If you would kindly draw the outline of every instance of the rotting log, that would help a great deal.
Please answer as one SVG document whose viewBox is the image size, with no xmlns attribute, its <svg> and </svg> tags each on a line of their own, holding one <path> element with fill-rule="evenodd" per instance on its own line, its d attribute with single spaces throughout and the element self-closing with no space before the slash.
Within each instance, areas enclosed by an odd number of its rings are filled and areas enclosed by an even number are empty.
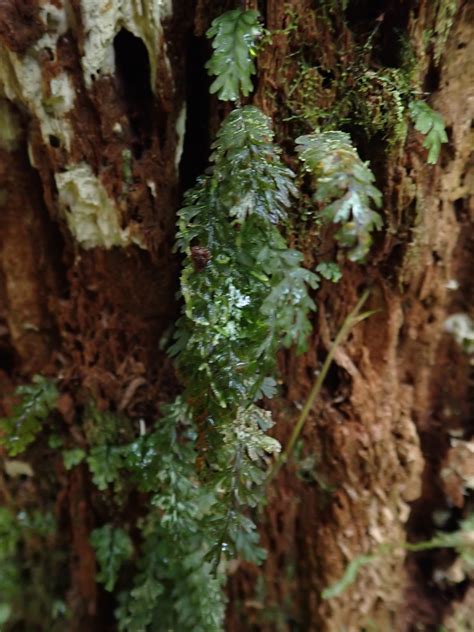
<svg viewBox="0 0 474 632">
<path fill-rule="evenodd" d="M 449 632 L 467 629 L 472 591 L 465 580 L 453 585 L 432 580 L 436 571 L 456 563 L 439 553 L 386 555 L 367 567 L 340 598 L 323 602 L 320 591 L 340 577 L 351 558 L 372 552 L 380 543 L 429 539 L 437 529 L 436 512 L 449 512 L 448 529 L 470 508 L 466 480 L 460 475 L 447 486 L 446 475 L 470 444 L 469 359 L 443 328 L 448 314 L 472 310 L 472 232 L 474 80 L 474 10 L 469 1 L 451 2 L 452 23 L 441 50 L 426 44 L 427 33 L 436 38 L 442 2 L 362 2 L 344 21 L 342 9 L 334 10 L 330 29 L 319 11 L 330 2 L 269 0 L 257 3 L 269 29 L 277 31 L 272 44 L 260 54 L 256 102 L 273 118 L 277 135 L 292 162 L 291 126 L 282 113 L 302 45 L 320 47 L 325 67 L 335 63 L 339 47 L 354 55 L 353 30 L 370 32 L 379 19 L 381 51 L 377 62 L 391 64 L 399 31 L 405 33 L 416 56 L 419 83 L 446 122 L 449 140 L 436 167 L 427 165 L 421 137 L 411 128 L 404 148 L 388 154 L 380 142 L 364 143 L 364 158 L 371 161 L 384 194 L 385 227 L 367 267 L 345 264 L 342 282 L 321 289 L 308 354 L 281 353 L 282 395 L 270 405 L 277 416 L 276 434 L 283 444 L 342 320 L 367 284 L 372 287 L 370 307 L 378 312 L 356 329 L 337 355 L 324 389 L 305 429 L 303 454 L 316 459 L 316 474 L 304 481 L 293 466 L 282 471 L 270 492 L 268 505 L 261 519 L 261 535 L 269 556 L 261 569 L 237 564 L 229 582 L 228 630 L 430 630 L 444 622 Z M 235 5 L 217 0 L 70 1 L 5 0 L 0 5 L 0 382 L 4 413 L 8 412 L 14 386 L 40 373 L 61 378 L 63 433 L 80 433 L 80 413 L 90 397 L 103 409 L 121 410 L 132 418 L 151 417 L 179 389 L 173 367 L 158 343 L 175 319 L 179 264 L 172 252 L 175 216 L 182 192 L 205 167 L 210 141 L 226 109 L 208 96 L 203 65 L 210 51 L 203 35 L 213 17 Z M 53 506 L 61 531 L 58 544 L 65 553 L 52 566 L 71 612 L 70 630 L 113 630 L 113 599 L 98 586 L 89 532 L 111 510 L 92 486 L 85 465 L 66 473 L 59 455 L 40 442 L 26 454 L 35 476 L 23 479 L 0 472 L 0 502 L 12 495 L 25 505 Z M 328 245 L 300 234 L 309 267 Z M 319 97 L 321 107 L 332 107 L 331 76 Z M 40 621 L 28 620 L 29 629 L 43 629 Z"/>
</svg>

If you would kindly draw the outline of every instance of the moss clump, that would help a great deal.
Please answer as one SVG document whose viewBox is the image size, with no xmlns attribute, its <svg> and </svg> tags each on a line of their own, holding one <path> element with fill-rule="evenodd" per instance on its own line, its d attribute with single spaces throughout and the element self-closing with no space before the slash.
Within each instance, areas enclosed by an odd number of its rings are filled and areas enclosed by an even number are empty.
<svg viewBox="0 0 474 632">
<path fill-rule="evenodd" d="M 458 7 L 458 0 L 438 0 L 437 5 L 435 23 L 432 36 L 433 41 L 434 57 L 436 63 L 439 63 L 441 57 L 451 30 Z"/>
</svg>

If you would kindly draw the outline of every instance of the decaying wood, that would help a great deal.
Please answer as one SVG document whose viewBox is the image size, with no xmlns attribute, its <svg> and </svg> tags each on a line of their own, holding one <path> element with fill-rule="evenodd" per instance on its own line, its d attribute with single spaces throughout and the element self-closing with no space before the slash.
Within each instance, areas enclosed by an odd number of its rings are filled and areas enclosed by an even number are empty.
<svg viewBox="0 0 474 632">
<path fill-rule="evenodd" d="M 428 58 L 419 66 L 422 86 L 437 77 L 430 102 L 445 118 L 450 140 L 437 166 L 427 166 L 421 139 L 412 129 L 404 152 L 391 156 L 379 170 L 383 180 L 387 232 L 376 245 L 373 262 L 365 269 L 347 265 L 341 283 L 322 288 L 309 353 L 300 358 L 290 353 L 281 355 L 282 395 L 272 406 L 278 418 L 277 436 L 284 443 L 338 327 L 365 287 L 372 286 L 369 308 L 378 312 L 358 327 L 338 354 L 323 393 L 304 432 L 304 454 L 316 457 L 316 474 L 303 481 L 292 466 L 280 473 L 261 519 L 262 540 L 269 553 L 262 570 L 239 565 L 230 579 L 228 629 L 343 631 L 414 629 L 415 624 L 430 626 L 445 621 L 447 631 L 460 630 L 457 621 L 466 621 L 473 592 L 454 591 L 441 600 L 442 589 L 427 590 L 419 558 L 402 554 L 383 557 L 361 571 L 357 580 L 340 598 L 322 602 L 321 590 L 340 577 L 351 558 L 374 550 L 380 543 L 430 537 L 434 533 L 433 511 L 453 504 L 462 509 L 466 498 L 454 476 L 441 483 L 441 469 L 450 467 L 463 448 L 454 451 L 449 431 L 461 431 L 461 446 L 467 437 L 469 361 L 442 328 L 449 313 L 467 310 L 466 298 L 472 288 L 472 239 L 467 234 L 473 218 L 474 171 L 472 162 L 474 103 L 474 12 L 469 2 L 461 2 L 439 66 Z M 177 128 L 187 94 L 188 130 L 194 140 L 207 138 L 200 128 L 215 129 L 225 109 L 207 98 L 207 86 L 196 85 L 185 69 L 194 50 L 208 53 L 203 35 L 212 18 L 235 3 L 206 0 L 173 2 L 173 13 L 163 22 L 164 38 L 152 88 L 146 84 L 148 76 L 121 61 L 114 76 L 100 76 L 88 87 L 81 65 L 85 34 L 80 0 L 71 1 L 67 28 L 36 56 L 45 99 L 54 97 L 52 80 L 67 76 L 75 95 L 74 104 L 59 116 L 58 133 L 47 133 L 42 110 L 29 98 L 18 69 L 48 30 L 39 12 L 40 1 L 0 2 L 0 57 L 5 60 L 0 80 L 0 97 L 15 133 L 0 148 L 0 393 L 6 395 L 37 371 L 62 377 L 62 414 L 72 434 L 86 397 L 133 416 L 153 415 L 178 387 L 172 368 L 158 344 L 163 333 L 176 319 L 175 293 L 179 266 L 172 252 L 175 214 L 183 181 L 199 172 L 208 147 L 186 147 L 180 172 L 176 157 L 180 140 Z M 87 536 L 94 526 L 96 503 L 85 471 L 63 472 L 59 457 L 49 465 L 61 474 L 56 510 L 68 530 L 65 540 L 71 551 L 69 603 L 78 630 L 105 629 L 101 590 L 94 584 L 95 564 Z M 335 47 L 324 24 L 314 19 L 316 2 L 306 0 L 261 2 L 268 28 L 281 31 L 259 59 L 259 78 L 255 100 L 275 121 L 277 137 L 285 140 L 286 126 L 277 113 L 289 77 L 281 72 L 291 51 L 285 34 L 292 11 L 301 18 L 304 37 L 318 42 L 330 67 Z M 56 177 L 80 165 L 103 198 L 117 210 L 117 235 L 127 234 L 124 243 L 111 248 L 78 243 L 71 231 Z M 423 0 L 404 10 L 411 42 L 417 51 L 434 18 L 431 4 Z M 146 48 L 125 34 L 122 46 L 138 46 L 129 62 L 139 64 L 147 59 Z M 396 14 L 398 3 L 381 3 L 380 13 Z M 340 22 L 340 36 L 350 49 L 351 34 Z M 310 239 L 305 254 L 311 264 L 317 257 Z M 56 0 L 50 4 L 62 12 L 63 2 Z M 325 107 L 334 98 L 327 89 Z"/>
</svg>

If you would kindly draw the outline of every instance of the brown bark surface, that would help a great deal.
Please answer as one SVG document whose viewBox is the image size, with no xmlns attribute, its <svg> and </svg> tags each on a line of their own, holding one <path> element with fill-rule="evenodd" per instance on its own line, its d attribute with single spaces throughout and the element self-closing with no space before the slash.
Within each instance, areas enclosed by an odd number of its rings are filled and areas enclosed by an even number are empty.
<svg viewBox="0 0 474 632">
<path fill-rule="evenodd" d="M 384 196 L 384 225 L 367 266 L 346 264 L 340 284 L 325 284 L 317 296 L 318 309 L 307 355 L 281 355 L 282 396 L 271 404 L 277 418 L 276 435 L 284 443 L 340 324 L 367 285 L 372 288 L 369 305 L 377 313 L 356 328 L 338 352 L 321 395 L 304 430 L 302 456 L 314 458 L 316 465 L 305 477 L 294 463 L 282 471 L 273 485 L 260 524 L 268 558 L 261 569 L 237 564 L 229 582 L 228 630 L 296 630 L 334 632 L 436 630 L 443 622 L 449 632 L 468 630 L 472 592 L 467 581 L 448 585 L 434 581 L 435 569 L 448 569 L 456 560 L 439 551 L 386 556 L 362 569 L 356 581 L 337 599 L 322 601 L 321 590 L 340 577 L 353 557 L 372 552 L 380 543 L 428 540 L 436 531 L 435 512 L 449 512 L 448 525 L 456 525 L 472 504 L 462 479 L 441 474 L 459 467 L 472 432 L 472 411 L 469 407 L 470 359 L 442 328 L 449 313 L 472 311 L 472 256 L 474 108 L 474 6 L 461 0 L 441 58 L 436 62 L 424 39 L 436 20 L 435 4 L 426 0 L 362 2 L 350 28 L 335 11 L 330 29 L 317 11 L 326 3 L 307 0 L 258 2 L 268 28 L 278 32 L 260 56 L 255 102 L 274 119 L 277 136 L 292 162 L 291 125 L 282 114 L 302 46 L 318 46 L 324 66 L 331 67 L 340 48 L 355 55 L 352 28 L 372 29 L 380 17 L 381 39 L 389 59 L 399 29 L 407 33 L 418 59 L 419 84 L 430 94 L 429 103 L 445 117 L 449 139 L 436 166 L 427 165 L 421 136 L 411 128 L 404 149 L 388 154 L 377 141 L 360 148 L 364 158 L 371 161 Z M 57 38 L 55 50 L 39 58 L 43 85 L 66 72 L 75 89 L 75 105 L 63 118 L 73 132 L 70 147 L 52 134 L 44 137 L 37 113 L 19 89 L 13 99 L 0 83 L 0 94 L 19 130 L 14 143 L 0 146 L 0 397 L 0 415 L 9 412 L 14 387 L 37 373 L 60 377 L 62 434 L 81 441 L 80 412 L 90 397 L 103 409 L 119 410 L 133 418 L 153 417 L 178 388 L 172 364 L 160 348 L 160 338 L 176 319 L 179 263 L 172 253 L 175 215 L 182 192 L 205 167 L 210 139 L 227 109 L 208 96 L 208 82 L 202 68 L 210 51 L 203 35 L 212 18 L 236 3 L 213 0 L 176 0 L 163 29 L 169 65 L 159 56 L 154 92 L 150 87 L 146 47 L 126 35 L 116 41 L 116 75 L 98 78 L 87 88 L 80 65 L 84 39 L 80 0 L 72 0 L 70 9 L 74 26 Z M 94 490 L 86 468 L 65 473 L 59 456 L 46 446 L 34 446 L 27 454 L 34 471 L 45 475 L 25 480 L 12 479 L 0 468 L 0 504 L 12 497 L 54 506 L 68 560 L 60 563 L 73 616 L 70 630 L 113 630 L 113 602 L 95 582 L 96 565 L 88 534 L 109 509 Z M 141 237 L 142 246 L 82 249 L 71 235 L 60 206 L 55 175 L 76 163 L 87 163 L 119 210 L 121 227 Z M 45 31 L 36 0 L 0 2 L 0 56 L 24 56 Z M 326 248 L 335 248 L 330 235 L 321 242 L 311 233 L 293 236 L 311 267 Z M 178 141 L 176 127 L 184 100 L 187 104 L 186 134 L 180 170 L 174 168 Z M 334 100 L 330 87 L 321 93 L 321 106 L 330 107 Z M 125 176 L 124 151 L 131 155 L 131 172 Z"/>
</svg>

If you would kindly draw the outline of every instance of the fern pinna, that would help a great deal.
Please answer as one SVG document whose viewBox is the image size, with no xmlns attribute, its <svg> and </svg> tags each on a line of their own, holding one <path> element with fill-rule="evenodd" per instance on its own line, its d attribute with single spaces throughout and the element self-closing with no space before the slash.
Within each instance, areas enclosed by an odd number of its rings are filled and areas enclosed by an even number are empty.
<svg viewBox="0 0 474 632">
<path fill-rule="evenodd" d="M 336 131 L 325 131 L 297 138 L 297 149 L 305 168 L 317 177 L 317 188 L 314 197 L 316 202 L 326 204 L 321 213 L 323 219 L 339 224 L 340 227 L 334 238 L 343 246 L 349 248 L 348 256 L 353 261 L 362 262 L 368 253 L 372 242 L 371 232 L 382 226 L 382 218 L 371 206 L 380 207 L 382 200 L 381 192 L 373 185 L 375 178 L 368 165 L 361 160 L 347 133 Z"/>
</svg>

